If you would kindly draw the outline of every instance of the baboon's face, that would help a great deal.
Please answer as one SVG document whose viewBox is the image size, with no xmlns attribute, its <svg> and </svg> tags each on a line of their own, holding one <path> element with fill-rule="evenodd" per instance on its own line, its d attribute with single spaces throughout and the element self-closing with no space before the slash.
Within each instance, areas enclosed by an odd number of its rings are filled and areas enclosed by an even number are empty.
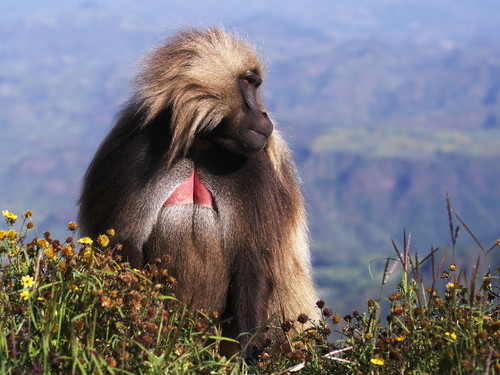
<svg viewBox="0 0 500 375">
<path fill-rule="evenodd" d="M 267 141 L 273 130 L 273 125 L 266 112 L 262 110 L 257 98 L 257 89 L 262 82 L 262 78 L 253 72 L 249 71 L 238 78 L 238 86 L 243 99 L 243 104 L 239 112 L 234 115 L 234 117 L 225 119 L 206 137 L 211 140 L 232 152 L 244 156 L 248 156 L 261 150 L 265 147 Z"/>
</svg>

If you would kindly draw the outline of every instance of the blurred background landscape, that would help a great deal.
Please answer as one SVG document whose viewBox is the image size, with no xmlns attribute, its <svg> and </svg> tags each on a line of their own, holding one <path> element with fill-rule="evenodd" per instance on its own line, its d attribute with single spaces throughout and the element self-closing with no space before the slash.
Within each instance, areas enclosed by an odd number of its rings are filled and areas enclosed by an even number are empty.
<svg viewBox="0 0 500 375">
<path fill-rule="evenodd" d="M 385 256 L 395 256 L 390 239 L 402 244 L 404 229 L 412 236 L 412 250 L 426 255 L 432 246 L 446 247 L 451 241 L 444 194 L 450 195 L 454 211 L 460 215 L 481 242 L 490 247 L 500 236 L 500 2 L 493 0 L 470 1 L 464 0 L 358 0 L 276 2 L 188 1 L 181 2 L 116 0 L 100 1 L 2 1 L 0 9 L 0 209 L 19 213 L 31 209 L 39 229 L 65 239 L 67 222 L 76 219 L 76 203 L 82 176 L 96 149 L 111 126 L 115 114 L 131 93 L 130 81 L 137 69 L 141 56 L 175 30 L 185 26 L 223 25 L 257 44 L 269 65 L 264 96 L 271 113 L 291 147 L 300 171 L 309 212 L 315 277 L 324 299 L 341 314 L 346 314 L 377 293 Z M 454 259 L 458 266 L 471 266 L 480 251 L 463 228 Z M 500 258 L 498 250 L 488 258 L 493 269 L 499 265 Z"/>
</svg>

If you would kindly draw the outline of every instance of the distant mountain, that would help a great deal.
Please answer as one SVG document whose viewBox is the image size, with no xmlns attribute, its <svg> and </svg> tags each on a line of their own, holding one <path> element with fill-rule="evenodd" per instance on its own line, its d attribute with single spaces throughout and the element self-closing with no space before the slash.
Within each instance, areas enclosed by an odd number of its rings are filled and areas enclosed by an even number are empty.
<svg viewBox="0 0 500 375">
<path fill-rule="evenodd" d="M 500 69 L 498 65 L 500 50 L 487 46 L 448 49 L 429 44 L 423 45 L 392 43 L 375 40 L 354 40 L 347 43 L 337 44 L 331 41 L 329 45 L 319 43 L 308 50 L 312 55 L 299 54 L 298 58 L 280 59 L 272 64 L 269 84 L 272 88 L 269 98 L 275 111 L 288 121 L 296 123 L 298 119 L 313 118 L 315 122 L 340 126 L 402 126 L 407 127 L 469 129 L 500 128 Z M 285 96 L 279 95 L 286 90 L 289 94 Z"/>
</svg>

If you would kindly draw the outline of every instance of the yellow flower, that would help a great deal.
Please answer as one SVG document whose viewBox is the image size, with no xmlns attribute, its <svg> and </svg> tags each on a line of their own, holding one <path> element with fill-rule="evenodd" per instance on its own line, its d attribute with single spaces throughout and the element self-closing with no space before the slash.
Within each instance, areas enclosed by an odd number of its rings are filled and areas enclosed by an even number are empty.
<svg viewBox="0 0 500 375">
<path fill-rule="evenodd" d="M 66 262 L 62 261 L 60 263 L 59 261 L 59 266 L 60 270 L 64 271 L 65 270 L 67 269 L 67 265 Z"/>
<path fill-rule="evenodd" d="M 105 232 L 110 236 L 111 236 L 111 237 L 115 235 L 115 230 L 113 229 L 109 229 Z"/>
<path fill-rule="evenodd" d="M 44 250 L 44 256 L 45 254 L 46 258 L 51 259 L 55 257 L 55 253 L 53 248 L 51 247 L 49 247 Z"/>
<path fill-rule="evenodd" d="M 24 214 L 25 217 L 27 218 L 31 218 L 32 216 L 32 211 L 26 211 Z"/>
<path fill-rule="evenodd" d="M 4 216 L 12 223 L 14 223 L 17 219 L 17 215 L 7 210 L 3 210 L 5 211 L 2 211 L 3 216 Z"/>
<path fill-rule="evenodd" d="M 21 281 L 23 285 L 24 288 L 28 288 L 32 287 L 35 283 L 34 278 L 28 275 L 24 276 L 22 276 Z"/>
<path fill-rule="evenodd" d="M 382 359 L 376 358 L 372 358 L 371 361 L 372 364 L 380 366 L 384 365 L 384 360 Z"/>
<path fill-rule="evenodd" d="M 62 250 L 62 254 L 67 258 L 72 257 L 74 255 L 73 250 L 71 247 L 72 246 L 65 246 Z"/>
<path fill-rule="evenodd" d="M 455 284 L 451 282 L 450 282 L 446 284 L 446 287 L 447 289 L 451 289 L 455 288 Z"/>
<path fill-rule="evenodd" d="M 7 232 L 2 230 L 1 232 L 0 230 L 0 241 L 5 239 L 6 235 L 7 237 Z"/>
<path fill-rule="evenodd" d="M 77 285 L 73 284 L 71 285 L 70 285 L 69 289 L 71 290 L 69 291 L 75 292 L 79 290 L 79 287 Z"/>
<path fill-rule="evenodd" d="M 89 245 L 90 245 L 94 242 L 93 241 L 91 238 L 87 237 L 83 237 L 78 240 L 78 243 Z"/>
<path fill-rule="evenodd" d="M 93 255 L 93 251 L 92 248 L 88 247 L 84 249 L 83 256 L 84 260 L 89 260 L 91 259 Z"/>
<path fill-rule="evenodd" d="M 458 339 L 457 338 L 457 335 L 455 333 L 445 332 L 445 336 L 446 336 L 451 339 L 454 340 Z"/>
<path fill-rule="evenodd" d="M 29 294 L 30 294 L 28 290 L 24 290 L 19 293 L 20 297 L 24 300 L 27 300 L 29 298 Z"/>
<path fill-rule="evenodd" d="M 396 341 L 400 342 L 404 341 L 406 337 L 404 336 L 398 336 L 394 339 L 396 339 Z"/>
<path fill-rule="evenodd" d="M 42 248 L 48 248 L 50 244 L 49 243 L 47 240 L 43 239 L 37 239 L 37 245 Z"/>
<path fill-rule="evenodd" d="M 456 269 L 456 265 L 455 264 L 451 264 L 450 266 L 449 264 L 449 270 L 451 271 L 455 271 Z"/>
<path fill-rule="evenodd" d="M 108 246 L 109 242 L 109 240 L 108 236 L 104 235 L 99 235 L 97 239 L 97 240 L 100 245 L 100 246 L 104 247 Z"/>
<path fill-rule="evenodd" d="M 8 239 L 13 240 L 17 238 L 18 236 L 17 232 L 13 230 L 9 230 L 6 235 Z"/>
<path fill-rule="evenodd" d="M 500 246 L 500 240 L 499 238 L 496 242 L 496 245 L 499 246 Z"/>
</svg>

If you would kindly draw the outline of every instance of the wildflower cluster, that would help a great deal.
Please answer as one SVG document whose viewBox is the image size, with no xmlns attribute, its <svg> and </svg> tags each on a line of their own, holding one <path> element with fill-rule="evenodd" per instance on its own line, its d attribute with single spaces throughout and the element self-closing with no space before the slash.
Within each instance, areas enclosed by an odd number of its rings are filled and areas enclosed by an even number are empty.
<svg viewBox="0 0 500 375">
<path fill-rule="evenodd" d="M 191 312 L 171 295 L 176 281 L 168 271 L 169 257 L 160 258 L 143 270 L 134 269 L 120 260 L 120 245 L 110 247 L 114 231 L 110 230 L 94 239 L 85 237 L 74 239 L 77 223 L 69 223 L 68 228 L 71 233 L 63 242 L 53 239 L 48 231 L 41 237 L 27 238 L 32 231 L 31 211 L 26 212 L 20 230 L 14 230 L 17 216 L 9 211 L 3 211 L 8 227 L 0 232 L 0 373 L 145 373 L 151 371 L 168 371 L 169 366 L 179 366 L 186 370 L 227 369 L 238 365 L 221 359 L 216 349 L 220 339 L 214 340 L 217 336 L 216 327 L 212 322 L 213 314 L 201 312 Z"/>
<path fill-rule="evenodd" d="M 348 344 L 353 346 L 352 352 L 347 354 L 346 358 L 358 361 L 360 371 L 364 374 L 382 373 L 387 374 L 410 373 L 458 373 L 471 374 L 480 369 L 482 374 L 488 367 L 494 371 L 500 371 L 500 316 L 498 308 L 498 288 L 494 291 L 491 283 L 492 277 L 489 273 L 484 277 L 479 291 L 473 291 L 473 285 L 466 287 L 462 281 L 463 274 L 452 276 L 457 269 L 453 263 L 445 273 L 441 286 L 436 279 L 432 287 L 425 287 L 416 277 L 409 280 L 405 277 L 396 292 L 388 297 L 389 313 L 384 320 L 380 318 L 381 309 L 378 302 L 371 300 L 367 302 L 368 311 L 361 314 L 356 312 L 345 318 L 347 324 L 343 329 Z"/>
<path fill-rule="evenodd" d="M 435 249 L 421 262 L 417 254 L 411 259 L 405 244 L 405 253 L 401 254 L 396 250 L 403 266 L 402 278 L 396 290 L 385 299 L 376 300 L 371 299 L 366 302 L 366 311 L 360 312 L 355 310 L 342 318 L 325 305 L 323 301 L 318 301 L 317 305 L 324 319 L 320 324 L 313 325 L 298 335 L 291 335 L 273 351 L 269 341 L 260 347 L 258 366 L 262 373 L 272 374 L 287 368 L 283 373 L 319 374 L 456 374 L 500 373 L 500 318 L 499 293 L 500 267 L 494 276 L 489 271 L 482 277 L 474 273 L 468 283 L 463 272 L 452 262 L 442 272 L 435 270 L 429 287 L 424 284 L 421 272 L 424 262 L 430 262 L 435 269 Z M 302 328 L 307 319 L 301 315 L 294 321 L 285 321 L 280 328 L 285 332 L 292 332 L 297 326 Z M 340 334 L 340 341 L 331 342 L 330 327 Z M 438 264 L 444 264 L 444 255 Z M 500 242 L 491 247 L 500 246 Z M 479 268 L 478 260 L 475 270 Z"/>
</svg>

